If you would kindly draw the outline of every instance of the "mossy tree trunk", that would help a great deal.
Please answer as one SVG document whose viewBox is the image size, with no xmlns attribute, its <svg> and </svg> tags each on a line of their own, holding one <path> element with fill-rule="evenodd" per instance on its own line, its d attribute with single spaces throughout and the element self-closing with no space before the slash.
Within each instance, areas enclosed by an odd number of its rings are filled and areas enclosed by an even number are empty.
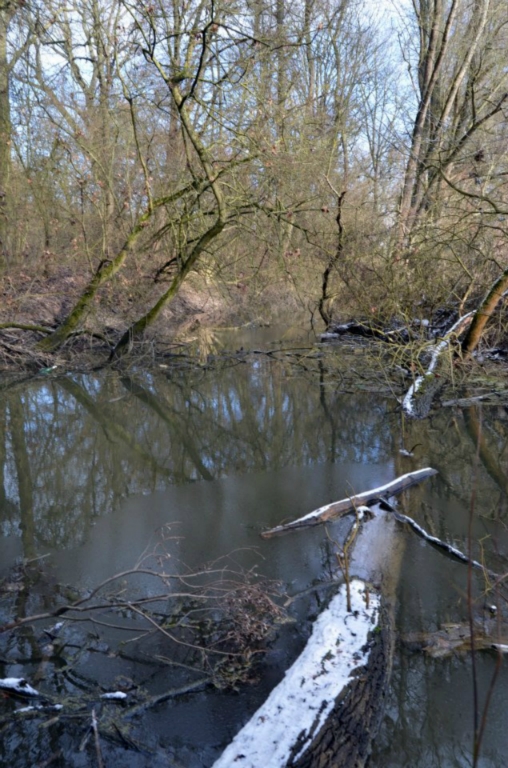
<svg viewBox="0 0 508 768">
<path fill-rule="evenodd" d="M 489 320 L 492 316 L 498 305 L 504 297 L 504 293 L 508 288 L 508 269 L 506 269 L 495 282 L 490 289 L 475 313 L 469 330 L 463 342 L 462 348 L 466 358 L 469 358 L 479 343 Z"/>
<path fill-rule="evenodd" d="M 165 196 L 151 202 L 144 214 L 140 216 L 136 224 L 132 229 L 122 247 L 113 259 L 102 261 L 92 278 L 74 306 L 65 319 L 55 331 L 40 342 L 39 347 L 45 351 L 54 351 L 63 345 L 67 339 L 79 326 L 91 307 L 92 303 L 100 288 L 114 276 L 122 267 L 142 234 L 154 215 L 156 210 L 177 200 L 196 188 L 196 184 L 192 183 L 171 195 Z M 198 193 L 205 189 L 206 185 L 198 187 Z"/>
<path fill-rule="evenodd" d="M 206 23 L 202 33 L 191 37 L 187 51 L 181 51 L 181 42 L 177 30 L 168 35 L 168 40 L 175 40 L 175 51 L 167 53 L 173 66 L 169 67 L 157 57 L 160 30 L 155 27 L 152 15 L 141 10 L 138 20 L 145 58 L 169 90 L 178 120 L 185 148 L 187 164 L 192 180 L 179 192 L 152 200 L 150 194 L 145 212 L 138 220 L 121 249 L 113 259 L 102 261 L 85 290 L 65 320 L 53 334 L 40 342 L 41 348 L 47 351 L 57 350 L 82 322 L 100 288 L 120 270 L 145 229 L 150 223 L 156 210 L 187 196 L 187 207 L 203 210 L 201 195 L 208 194 L 206 216 L 213 216 L 213 225 L 204 228 L 202 215 L 200 229 L 183 244 L 178 255 L 178 271 L 169 287 L 145 313 L 128 328 L 116 346 L 113 357 L 129 351 L 133 338 L 142 334 L 156 319 L 165 305 L 174 297 L 202 254 L 220 234 L 231 217 L 242 214 L 243 208 L 239 203 L 231 213 L 223 191 L 223 177 L 234 168 L 250 160 L 252 156 L 234 157 L 218 166 L 214 161 L 213 149 L 207 143 L 206 135 L 202 136 L 195 115 L 198 92 L 204 77 L 204 70 L 216 26 L 213 19 Z M 159 231 L 164 232 L 169 227 L 166 220 Z M 193 81 L 189 91 L 187 81 Z M 190 65 L 195 60 L 194 71 Z M 187 35 L 181 32 L 182 40 Z"/>
</svg>

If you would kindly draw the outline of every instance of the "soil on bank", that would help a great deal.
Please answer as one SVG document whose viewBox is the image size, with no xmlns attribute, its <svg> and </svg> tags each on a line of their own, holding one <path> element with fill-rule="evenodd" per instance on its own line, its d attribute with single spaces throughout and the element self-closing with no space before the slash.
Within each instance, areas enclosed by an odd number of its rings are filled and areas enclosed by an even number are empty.
<svg viewBox="0 0 508 768">
<path fill-rule="evenodd" d="M 0 277 L 0 325 L 39 326 L 41 330 L 32 331 L 24 327 L 0 327 L 0 371 L 35 371 L 56 366 L 64 370 L 88 370 L 107 363 L 111 351 L 127 328 L 146 310 L 146 286 L 142 285 L 144 277 L 132 274 L 104 286 L 95 300 L 78 333 L 74 335 L 55 353 L 45 353 L 38 348 L 38 343 L 45 335 L 58 327 L 77 301 L 88 282 L 89 274 L 63 266 L 47 275 L 33 274 L 21 271 Z M 220 346 L 215 335 L 217 331 L 229 328 L 261 327 L 276 323 L 281 325 L 296 318 L 304 325 L 309 325 L 309 313 L 296 291 L 286 290 L 281 293 L 281 286 L 275 283 L 261 291 L 242 284 L 222 285 L 208 282 L 199 275 L 194 275 L 185 282 L 178 294 L 140 340 L 135 341 L 128 357 L 130 361 L 147 365 L 156 360 L 183 353 L 202 360 Z"/>
</svg>

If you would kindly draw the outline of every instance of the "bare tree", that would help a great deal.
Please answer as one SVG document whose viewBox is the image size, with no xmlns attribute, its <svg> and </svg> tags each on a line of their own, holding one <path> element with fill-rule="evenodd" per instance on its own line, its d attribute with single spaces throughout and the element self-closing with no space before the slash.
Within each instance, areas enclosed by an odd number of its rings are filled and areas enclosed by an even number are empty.
<svg viewBox="0 0 508 768">
<path fill-rule="evenodd" d="M 415 29 L 418 36 L 418 45 L 414 61 L 409 50 L 405 51 L 414 78 L 416 93 L 416 112 L 412 128 L 399 211 L 397 250 L 408 246 L 413 231 L 432 202 L 440 181 L 442 172 L 451 170 L 473 146 L 473 141 L 481 131 L 501 114 L 508 97 L 507 87 L 508 77 L 498 53 L 506 35 L 503 5 L 495 0 L 476 0 L 469 2 L 462 0 L 418 0 L 414 5 L 414 20 L 409 32 Z M 409 46 L 409 35 L 405 43 Z"/>
<path fill-rule="evenodd" d="M 15 0 L 1 0 L 0 5 L 0 265 L 8 256 L 7 236 L 8 230 L 9 203 L 11 199 L 10 190 L 10 183 L 12 140 L 11 103 L 10 92 L 12 73 L 18 61 L 24 53 L 31 39 L 31 29 L 23 27 L 17 36 L 16 44 L 14 48 L 10 45 L 11 26 L 16 14 L 20 15 L 24 4 Z"/>
</svg>

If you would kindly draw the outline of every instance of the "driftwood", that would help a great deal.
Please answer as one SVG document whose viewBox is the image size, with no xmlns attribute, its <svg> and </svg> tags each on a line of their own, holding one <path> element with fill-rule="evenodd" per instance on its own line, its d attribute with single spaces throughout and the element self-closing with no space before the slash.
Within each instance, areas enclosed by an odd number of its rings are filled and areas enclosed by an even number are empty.
<svg viewBox="0 0 508 768">
<path fill-rule="evenodd" d="M 377 626 L 371 636 L 368 656 L 364 665 L 354 670 L 348 685 L 335 702 L 327 720 L 313 741 L 311 747 L 296 760 L 287 764 L 293 768 L 363 768 L 369 760 L 373 742 L 381 724 L 384 712 L 384 703 L 391 676 L 393 653 L 395 641 L 394 623 L 392 606 L 382 597 Z"/>
<path fill-rule="evenodd" d="M 332 327 L 320 336 L 320 340 L 324 342 L 328 341 L 332 341 L 343 335 L 348 334 L 369 338 L 377 339 L 389 343 L 408 343 L 410 336 L 408 329 L 404 327 L 386 331 L 366 322 L 361 322 L 351 321 L 344 324 L 340 324 Z"/>
<path fill-rule="evenodd" d="M 266 532 L 265 536 L 320 523 L 354 511 L 357 515 L 352 527 L 359 536 L 349 538 L 355 545 L 348 568 L 342 568 L 344 575 L 351 571 L 355 576 L 336 596 L 316 621 L 311 639 L 284 679 L 226 749 L 212 768 L 259 768 L 266 765 L 272 768 L 365 768 L 383 716 L 385 698 L 390 680 L 395 640 L 395 596 L 404 537 L 394 537 L 394 526 L 404 522 L 417 534 L 452 557 L 495 576 L 480 563 L 470 559 L 454 546 L 429 534 L 411 518 L 398 512 L 386 499 L 436 473 L 434 469 L 428 468 L 400 477 L 388 484 L 316 510 L 303 518 Z M 408 643 L 434 656 L 444 656 L 455 650 L 468 650 L 472 643 L 466 625 L 446 626 L 434 638 L 422 635 L 408 638 Z M 490 648 L 500 653 L 508 652 L 505 634 L 486 634 L 481 648 Z M 373 582 L 380 582 L 379 593 L 367 585 Z M 364 523 L 366 511 L 374 517 Z M 346 543 L 342 548 L 343 557 L 348 547 Z"/>
<path fill-rule="evenodd" d="M 289 523 L 280 525 L 261 533 L 262 537 L 267 538 L 296 529 L 312 526 L 332 520 L 355 511 L 359 507 L 366 505 L 381 498 L 388 498 L 412 486 L 433 475 L 437 474 L 437 471 L 429 467 L 400 476 L 387 484 L 376 488 L 321 507 L 298 519 Z"/>
<path fill-rule="evenodd" d="M 402 402 L 402 408 L 408 416 L 416 418 L 424 418 L 428 415 L 434 398 L 442 384 L 438 370 L 443 360 L 443 355 L 449 348 L 451 344 L 472 322 L 474 313 L 470 312 L 457 320 L 444 337 L 433 349 L 430 362 L 424 374 L 416 378 L 406 394 Z"/>
<path fill-rule="evenodd" d="M 376 504 L 370 509 L 371 515 L 367 520 L 362 514 L 366 507 L 359 508 L 352 529 L 359 528 L 357 536 L 346 536 L 354 544 L 348 571 L 356 575 L 344 585 L 318 618 L 307 646 L 281 682 L 226 749 L 212 768 L 232 768 L 240 764 L 244 768 L 259 768 L 266 765 L 272 768 L 365 768 L 384 713 L 384 703 L 390 679 L 395 641 L 395 595 L 405 538 L 393 536 L 396 529 L 395 517 Z M 379 589 L 372 588 L 373 581 L 382 585 Z"/>
</svg>

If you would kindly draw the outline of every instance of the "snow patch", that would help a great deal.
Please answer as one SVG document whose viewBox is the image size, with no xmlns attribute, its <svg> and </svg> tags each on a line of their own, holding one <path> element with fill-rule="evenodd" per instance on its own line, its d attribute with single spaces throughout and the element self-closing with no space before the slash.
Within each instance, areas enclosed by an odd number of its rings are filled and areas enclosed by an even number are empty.
<svg viewBox="0 0 508 768">
<path fill-rule="evenodd" d="M 430 363 L 425 373 L 417 378 L 408 390 L 402 401 L 402 409 L 410 416 L 415 417 L 416 413 L 414 399 L 422 384 L 433 374 L 440 356 L 443 351 L 449 346 L 452 334 L 469 318 L 472 318 L 474 312 L 470 312 L 459 318 L 453 326 L 446 332 L 446 337 L 435 346 L 432 353 Z"/>
<path fill-rule="evenodd" d="M 362 500 L 371 498 L 374 493 L 381 498 L 385 494 L 391 495 L 390 491 L 394 488 L 394 480 L 388 483 L 371 490 L 350 496 L 351 501 L 360 504 Z M 336 506 L 338 502 L 332 502 L 313 511 L 291 523 L 279 527 L 289 528 L 289 526 L 298 524 L 316 517 L 320 517 L 324 513 Z M 404 474 L 397 479 L 397 483 L 410 479 L 417 478 L 421 475 L 428 472 L 427 468 Z"/>
<path fill-rule="evenodd" d="M 26 680 L 22 678 L 8 678 L 0 679 L 0 689 L 12 691 L 21 695 L 34 697 L 40 695 L 38 691 L 30 686 Z"/>
<path fill-rule="evenodd" d="M 294 760 L 304 752 L 328 717 L 338 696 L 347 684 L 353 672 L 366 664 L 369 653 L 367 645 L 369 632 L 377 625 L 380 602 L 378 595 L 370 593 L 367 606 L 365 582 L 353 579 L 350 584 L 351 612 L 347 610 L 346 584 L 340 590 L 314 624 L 312 634 L 303 652 L 268 698 L 214 764 L 213 768 L 261 768 L 284 768 L 296 743 L 300 749 Z"/>
<path fill-rule="evenodd" d="M 15 709 L 15 714 L 27 713 L 35 711 L 54 712 L 60 711 L 63 709 L 63 705 L 57 704 L 55 705 L 32 705 L 21 708 Z"/>
<path fill-rule="evenodd" d="M 125 692 L 117 691 L 115 692 L 111 692 L 105 693 L 100 696 L 101 699 L 110 700 L 124 700 L 128 698 L 128 696 Z"/>
</svg>

